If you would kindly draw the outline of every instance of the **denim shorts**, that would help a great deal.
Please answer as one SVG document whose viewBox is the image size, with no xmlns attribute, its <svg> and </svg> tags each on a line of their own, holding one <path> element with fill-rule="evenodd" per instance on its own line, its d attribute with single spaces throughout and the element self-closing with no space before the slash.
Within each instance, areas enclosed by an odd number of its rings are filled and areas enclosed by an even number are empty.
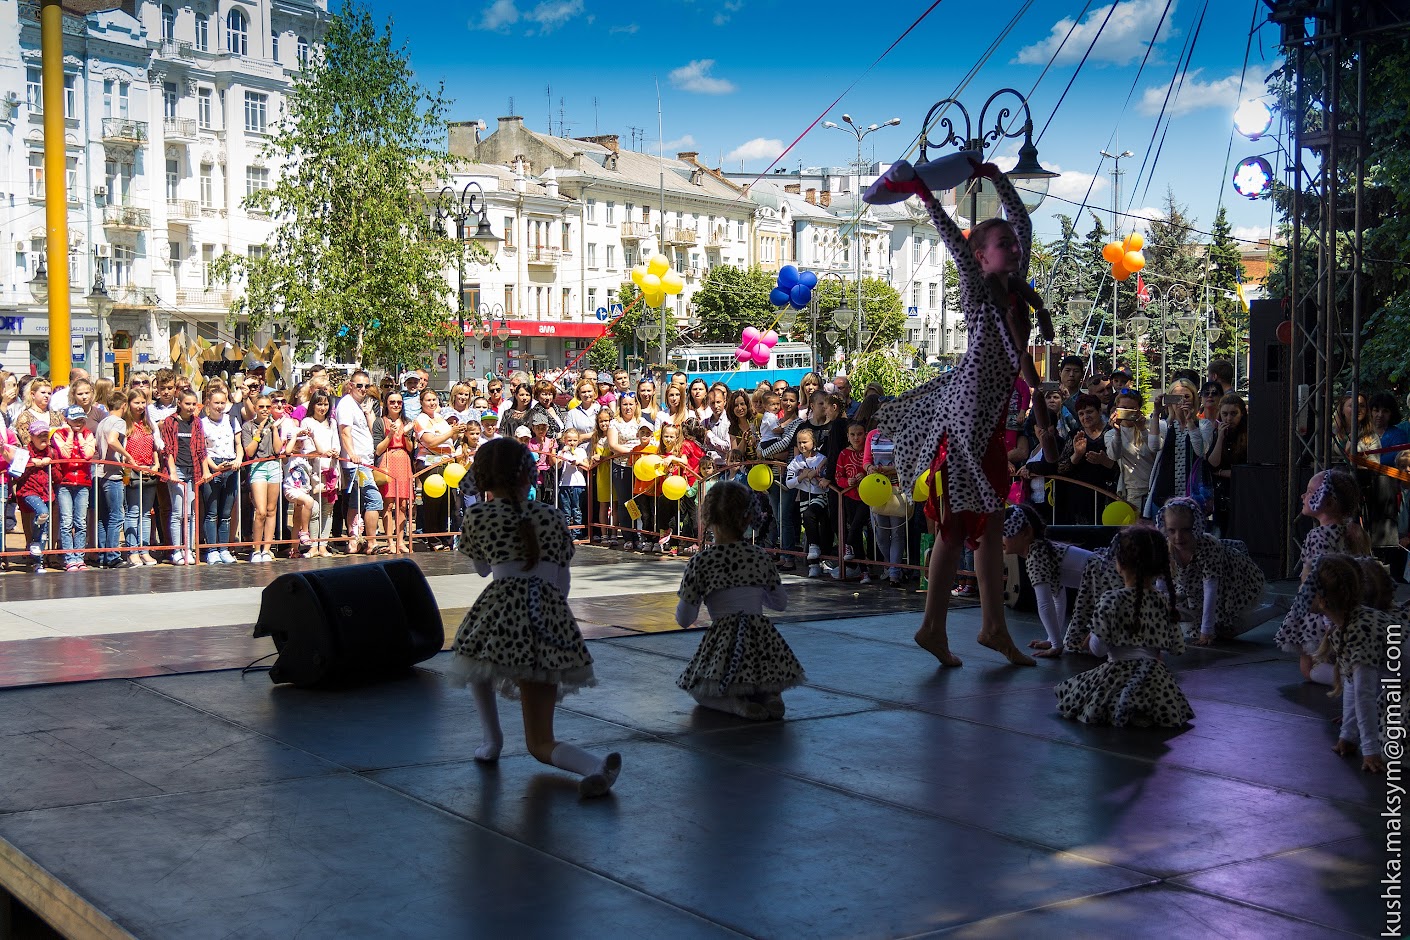
<svg viewBox="0 0 1410 940">
<path fill-rule="evenodd" d="M 358 512 L 369 512 L 373 511 L 380 512 L 384 507 L 382 493 L 375 483 L 369 483 L 359 486 L 355 484 L 349 488 L 349 495 L 356 495 Z"/>
<path fill-rule="evenodd" d="M 252 465 L 249 478 L 251 483 L 268 483 L 279 484 L 283 479 L 282 466 L 278 460 L 267 460 Z"/>
</svg>

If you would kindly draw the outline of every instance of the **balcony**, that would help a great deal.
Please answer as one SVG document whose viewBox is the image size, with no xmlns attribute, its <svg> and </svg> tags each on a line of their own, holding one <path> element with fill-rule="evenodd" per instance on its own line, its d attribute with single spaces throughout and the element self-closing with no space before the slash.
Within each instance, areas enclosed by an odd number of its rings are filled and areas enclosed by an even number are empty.
<svg viewBox="0 0 1410 940">
<path fill-rule="evenodd" d="M 160 305 L 160 300 L 155 290 L 150 287 L 129 284 L 115 286 L 109 290 L 114 303 L 114 307 L 125 308 L 152 308 Z"/>
<path fill-rule="evenodd" d="M 620 236 L 623 241 L 638 241 L 651 237 L 654 233 L 650 223 L 625 221 L 620 224 Z"/>
<path fill-rule="evenodd" d="M 694 246 L 697 242 L 698 236 L 695 230 L 686 228 L 667 228 L 664 237 L 665 244 Z"/>
<path fill-rule="evenodd" d="M 107 144 L 117 144 L 140 145 L 146 143 L 149 139 L 147 122 L 118 118 L 104 118 L 101 123 L 102 143 Z"/>
<path fill-rule="evenodd" d="M 163 124 L 164 138 L 169 141 L 183 140 L 194 141 L 197 136 L 197 124 L 195 119 L 183 118 L 165 118 Z"/>
<path fill-rule="evenodd" d="M 149 210 L 132 206 L 116 205 L 108 205 L 103 207 L 103 227 L 124 230 L 147 230 L 151 228 L 151 215 Z"/>
<path fill-rule="evenodd" d="M 552 267 L 557 266 L 561 257 L 561 251 L 557 248 L 538 246 L 526 248 L 526 264 Z"/>
<path fill-rule="evenodd" d="M 205 289 L 197 288 L 195 289 L 178 289 L 176 293 L 177 304 L 182 308 L 216 308 L 227 311 L 233 299 L 233 290 L 222 288 L 213 288 Z"/>
<path fill-rule="evenodd" d="M 186 61 L 191 61 L 195 58 L 192 44 L 189 42 L 170 39 L 162 39 L 157 48 L 156 53 L 159 58 Z"/>
<path fill-rule="evenodd" d="M 201 216 L 200 208 L 197 200 L 181 199 L 167 199 L 167 217 L 169 222 L 188 222 L 198 220 Z"/>
</svg>

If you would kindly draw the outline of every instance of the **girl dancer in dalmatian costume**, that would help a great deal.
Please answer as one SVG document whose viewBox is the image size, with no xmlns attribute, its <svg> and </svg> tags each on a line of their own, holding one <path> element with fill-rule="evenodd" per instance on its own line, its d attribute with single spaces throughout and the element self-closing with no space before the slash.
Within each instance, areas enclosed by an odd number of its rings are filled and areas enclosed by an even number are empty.
<svg viewBox="0 0 1410 940">
<path fill-rule="evenodd" d="M 1039 617 L 1048 638 L 1031 641 L 1029 647 L 1038 651 L 1034 655 L 1041 658 L 1057 658 L 1062 655 L 1067 617 L 1067 589 L 1081 587 L 1083 574 L 1094 553 L 1066 543 L 1050 541 L 1047 537 L 1046 524 L 1037 511 L 1028 505 L 1014 505 L 1006 510 L 1002 534 L 1005 553 L 1024 558 L 1030 581 L 1033 585 Z"/>
<path fill-rule="evenodd" d="M 1024 285 L 1019 291 L 1022 303 L 1012 295 L 1025 278 L 1032 232 L 1029 217 L 1010 181 L 993 165 L 973 163 L 973 177 L 993 181 L 1009 220 L 989 219 L 974 226 L 968 240 L 944 210 L 925 181 L 929 165 L 915 168 L 905 161 L 896 162 L 869 194 L 877 202 L 893 201 L 897 192 L 920 196 L 957 266 L 969 341 L 968 349 L 955 369 L 902 396 L 878 412 L 879 426 L 895 443 L 895 462 L 903 490 L 908 492 L 922 473 L 932 468 L 941 476 L 943 493 L 932 506 L 940 520 L 937 542 L 931 556 L 925 611 L 915 641 L 946 666 L 961 666 L 961 660 L 950 651 L 946 628 L 950 590 L 965 541 L 974 544 L 982 614 L 979 643 L 1003 654 L 1014 665 L 1035 665 L 1013 642 L 1006 624 L 1003 602 L 1002 511 L 1010 481 L 1003 438 L 1005 411 L 1021 366 L 1031 386 L 1039 384 L 1026 348 L 1030 326 L 1024 303 L 1042 304 Z"/>
</svg>

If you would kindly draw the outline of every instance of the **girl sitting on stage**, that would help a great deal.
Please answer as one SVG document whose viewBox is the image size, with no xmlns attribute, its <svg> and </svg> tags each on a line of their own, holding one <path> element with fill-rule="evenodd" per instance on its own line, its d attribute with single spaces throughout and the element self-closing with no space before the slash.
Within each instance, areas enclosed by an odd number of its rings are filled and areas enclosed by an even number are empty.
<svg viewBox="0 0 1410 940">
<path fill-rule="evenodd" d="M 1046 536 L 1047 524 L 1032 506 L 1025 504 L 1009 507 L 1006 513 L 1003 530 L 1003 552 L 1025 558 L 1029 577 L 1034 589 L 1039 616 L 1048 638 L 1031 641 L 1029 647 L 1038 651 L 1034 655 L 1041 658 L 1059 658 L 1063 652 L 1063 638 L 1067 620 L 1067 589 L 1080 587 L 1083 571 L 1094 553 L 1065 543 L 1049 541 Z"/>
</svg>

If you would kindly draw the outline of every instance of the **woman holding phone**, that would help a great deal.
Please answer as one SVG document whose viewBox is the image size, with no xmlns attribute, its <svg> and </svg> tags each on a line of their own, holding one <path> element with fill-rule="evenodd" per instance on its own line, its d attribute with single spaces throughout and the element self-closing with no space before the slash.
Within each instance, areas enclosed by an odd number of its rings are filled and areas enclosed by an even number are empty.
<svg viewBox="0 0 1410 940">
<path fill-rule="evenodd" d="M 1160 400 L 1166 414 L 1161 426 L 1162 445 L 1151 472 L 1149 492 L 1143 515 L 1155 520 L 1159 511 L 1170 498 L 1187 495 L 1190 473 L 1195 467 L 1196 461 L 1205 458 L 1213 442 L 1213 424 L 1199 418 L 1198 389 L 1193 381 L 1178 377 L 1171 383 L 1168 393 Z"/>
</svg>

